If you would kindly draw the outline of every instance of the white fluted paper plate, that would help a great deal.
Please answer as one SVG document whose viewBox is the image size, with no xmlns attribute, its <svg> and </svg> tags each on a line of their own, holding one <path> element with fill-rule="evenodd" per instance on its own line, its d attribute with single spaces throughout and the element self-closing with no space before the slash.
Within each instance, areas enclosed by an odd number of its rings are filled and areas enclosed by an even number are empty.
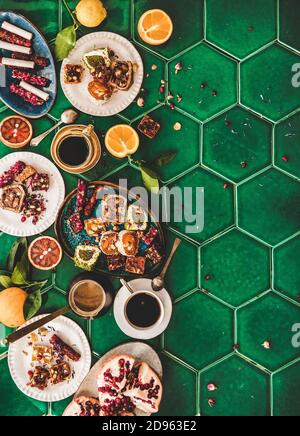
<svg viewBox="0 0 300 436">
<path fill-rule="evenodd" d="M 42 233 L 50 227 L 55 221 L 57 214 L 65 196 L 65 187 L 63 179 L 59 171 L 51 161 L 43 156 L 29 152 L 16 152 L 8 155 L 0 160 L 0 174 L 2 174 L 6 171 L 19 160 L 22 161 L 28 165 L 32 165 L 38 172 L 43 172 L 48 174 L 50 178 L 50 187 L 48 191 L 42 193 L 46 201 L 46 210 L 42 215 L 36 225 L 32 225 L 32 219 L 28 219 L 25 223 L 21 223 L 21 214 L 16 214 L 16 213 L 0 209 L 0 231 L 13 236 L 26 237 Z"/>
<path fill-rule="evenodd" d="M 144 71 L 143 70 L 143 63 L 140 55 L 132 43 L 123 37 L 117 34 L 109 32 L 94 32 L 83 37 L 78 40 L 74 48 L 62 63 L 60 77 L 61 85 L 65 95 L 73 106 L 82 112 L 95 116 L 112 116 L 126 109 L 134 100 L 138 94 L 142 84 Z M 82 59 L 84 54 L 92 50 L 107 47 L 111 48 L 121 60 L 130 61 L 138 66 L 137 72 L 134 75 L 134 83 L 128 91 L 117 91 L 108 102 L 98 102 L 91 97 L 87 90 L 88 84 L 92 79 L 91 75 L 86 67 L 83 75 L 83 81 L 79 84 L 64 84 L 64 68 L 66 64 L 82 64 Z"/>
<path fill-rule="evenodd" d="M 55 333 L 63 340 L 81 354 L 81 358 L 79 362 L 70 361 L 70 365 L 74 371 L 74 376 L 70 381 L 66 381 L 56 385 L 49 386 L 43 391 L 27 386 L 29 380 L 27 372 L 31 369 L 31 358 L 32 348 L 28 344 L 28 337 L 23 338 L 16 342 L 10 345 L 8 355 L 8 363 L 11 376 L 17 387 L 27 396 L 36 400 L 46 402 L 52 402 L 64 400 L 75 393 L 89 372 L 91 364 L 91 353 L 88 341 L 82 329 L 73 321 L 66 317 L 62 316 L 46 325 L 55 330 Z M 25 324 L 26 325 L 40 319 L 46 315 L 41 315 L 34 318 Z M 46 337 L 41 345 L 48 345 L 49 341 Z"/>
</svg>

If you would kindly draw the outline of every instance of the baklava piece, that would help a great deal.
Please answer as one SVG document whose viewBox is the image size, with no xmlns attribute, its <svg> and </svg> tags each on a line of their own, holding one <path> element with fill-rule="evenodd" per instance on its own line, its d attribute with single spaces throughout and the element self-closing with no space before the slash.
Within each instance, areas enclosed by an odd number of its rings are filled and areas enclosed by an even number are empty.
<svg viewBox="0 0 300 436">
<path fill-rule="evenodd" d="M 133 80 L 133 64 L 129 61 L 123 61 L 115 60 L 111 62 L 111 67 L 112 73 L 111 78 L 108 84 L 112 87 L 122 91 L 126 91 L 132 86 Z"/>
<path fill-rule="evenodd" d="M 158 133 L 160 129 L 160 124 L 151 118 L 151 117 L 147 115 L 143 117 L 138 126 L 138 130 L 150 139 L 154 139 Z"/>
<path fill-rule="evenodd" d="M 102 218 L 104 222 L 108 222 L 117 224 L 121 224 L 125 222 L 127 206 L 127 200 L 123 197 L 119 195 L 104 195 L 102 202 Z"/>
<path fill-rule="evenodd" d="M 16 181 L 20 183 L 24 183 L 24 182 L 35 174 L 36 174 L 36 172 L 35 168 L 30 165 L 26 165 L 26 166 L 22 172 L 18 175 L 15 178 Z"/>
<path fill-rule="evenodd" d="M 120 255 L 121 256 L 107 256 L 107 263 L 109 271 L 115 271 L 125 266 L 125 257 Z"/>
<path fill-rule="evenodd" d="M 36 388 L 43 391 L 48 385 L 48 382 L 50 378 L 50 374 L 48 370 L 47 369 L 40 366 L 37 366 L 33 371 L 29 371 L 28 373 L 30 380 L 29 384 L 32 388 Z"/>
<path fill-rule="evenodd" d="M 53 350 L 61 357 L 67 357 L 71 360 L 76 361 L 76 362 L 80 360 L 81 356 L 78 352 L 75 351 L 72 347 L 68 345 L 56 335 L 55 336 L 54 334 L 50 340 L 51 345 L 53 346 Z"/>
<path fill-rule="evenodd" d="M 52 347 L 47 346 L 35 345 L 33 347 L 32 362 L 37 362 L 41 364 L 50 364 L 52 360 Z"/>
<path fill-rule="evenodd" d="M 50 367 L 50 371 L 51 383 L 54 385 L 58 384 L 70 379 L 72 375 L 72 372 L 70 366 L 67 362 L 62 362 L 62 363 L 54 365 Z"/>
<path fill-rule="evenodd" d="M 42 174 L 35 173 L 31 178 L 29 183 L 32 190 L 33 191 L 43 191 L 47 192 L 49 188 L 50 184 L 50 182 L 49 175 L 45 173 L 40 173 Z"/>
<path fill-rule="evenodd" d="M 5 186 L 2 191 L 0 201 L 0 206 L 2 209 L 17 213 L 20 213 L 23 207 L 26 196 L 26 194 L 25 190 L 22 185 L 16 183 L 8 186 Z"/>
<path fill-rule="evenodd" d="M 162 257 L 157 246 L 155 245 L 151 245 L 146 251 L 146 258 L 154 265 L 156 265 L 161 261 Z"/>
<path fill-rule="evenodd" d="M 83 68 L 81 65 L 77 64 L 66 64 L 64 68 L 64 83 L 67 84 L 79 84 L 82 82 L 83 72 Z"/>
<path fill-rule="evenodd" d="M 144 257 L 138 256 L 140 257 L 128 257 L 126 261 L 126 271 L 129 273 L 141 275 L 143 275 L 145 270 L 145 263 L 146 259 Z"/>
</svg>

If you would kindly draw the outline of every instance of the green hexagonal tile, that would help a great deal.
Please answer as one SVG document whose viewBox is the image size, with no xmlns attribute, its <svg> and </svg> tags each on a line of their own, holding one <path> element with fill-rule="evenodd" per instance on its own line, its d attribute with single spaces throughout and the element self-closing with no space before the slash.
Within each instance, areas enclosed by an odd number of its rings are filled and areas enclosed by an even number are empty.
<svg viewBox="0 0 300 436">
<path fill-rule="evenodd" d="M 198 242 L 203 242 L 234 224 L 233 195 L 233 191 L 230 186 L 229 189 L 224 189 L 224 180 L 203 169 L 199 168 L 178 179 L 177 181 L 168 187 L 172 189 L 173 187 L 180 188 L 183 196 L 183 200 L 182 204 L 175 205 L 171 202 L 171 226 L 180 232 L 184 234 L 186 233 L 188 237 Z M 204 213 L 204 227 L 202 231 L 194 222 L 187 222 L 192 219 L 192 210 L 195 217 Z M 196 188 L 204 188 L 204 210 L 202 210 L 202 204 L 195 205 L 201 197 L 200 192 L 197 193 Z M 180 214 L 182 210 L 183 216 L 183 222 L 175 222 L 175 213 Z M 188 195 L 184 196 L 184 188 L 192 188 L 192 196 Z M 195 227 L 195 232 L 189 233 L 188 227 L 191 225 Z"/>
<path fill-rule="evenodd" d="M 144 79 L 139 93 L 134 102 L 120 114 L 130 120 L 134 119 L 148 111 L 154 108 L 159 104 L 163 102 L 166 94 L 161 92 L 162 81 L 165 81 L 166 69 L 165 62 L 160 58 L 154 54 L 145 50 L 138 46 L 137 49 L 142 57 L 144 68 Z"/>
<path fill-rule="evenodd" d="M 298 146 L 300 131 L 300 112 L 275 126 L 275 139 L 274 148 L 275 164 L 280 168 L 299 178 L 300 178 L 300 151 Z"/>
<path fill-rule="evenodd" d="M 200 384 L 201 414 L 205 416 L 266 416 L 270 415 L 270 376 L 260 370 L 237 356 L 232 356 L 202 373 L 200 377 Z M 208 390 L 208 384 L 214 384 L 218 389 L 212 392 Z M 214 407 L 210 407 L 208 403 L 209 399 L 215 401 Z"/>
<path fill-rule="evenodd" d="M 298 301 L 300 297 L 300 276 L 299 265 L 298 261 L 300 253 L 300 238 L 299 236 L 295 238 L 278 247 L 274 251 L 274 285 L 275 289 L 281 292 Z"/>
<path fill-rule="evenodd" d="M 163 375 L 164 391 L 160 410 L 157 416 L 196 416 L 196 374 L 163 354 L 161 357 L 164 373 Z M 174 386 L 178 386 L 181 395 L 174 395 Z"/>
<path fill-rule="evenodd" d="M 300 391 L 300 362 L 299 362 L 277 373 L 273 377 L 273 384 L 274 406 L 274 416 L 299 416 L 300 408 L 299 389 Z"/>
<path fill-rule="evenodd" d="M 280 40 L 285 43 L 298 50 L 300 50 L 300 31 L 298 19 L 300 10 L 300 5 L 298 0 L 282 0 L 279 2 L 280 32 Z"/>
<path fill-rule="evenodd" d="M 293 347 L 292 342 L 292 328 L 294 324 L 299 322 L 300 314 L 300 307 L 293 304 L 273 293 L 269 293 L 252 303 L 238 310 L 237 317 L 239 351 L 246 356 L 268 369 L 272 371 L 276 370 L 299 356 L 299 349 Z M 266 342 L 270 344 L 270 350 L 262 345 Z"/>
<path fill-rule="evenodd" d="M 161 128 L 155 140 L 148 139 L 145 135 L 139 133 L 141 143 L 138 152 L 134 155 L 134 159 L 143 160 L 147 162 L 151 162 L 166 152 L 173 152 L 177 153 L 175 158 L 169 164 L 156 168 L 163 181 L 166 182 L 199 163 L 200 159 L 200 126 L 194 121 L 181 114 L 176 111 L 170 111 L 169 106 L 164 106 L 150 113 L 151 117 L 160 123 Z M 181 123 L 181 130 L 175 130 L 173 126 L 177 123 Z M 133 125 L 137 127 L 140 120 Z"/>
<path fill-rule="evenodd" d="M 134 3 L 134 34 L 135 38 L 138 42 L 160 54 L 167 58 L 171 58 L 183 50 L 202 40 L 203 36 L 203 0 L 193 1 L 195 0 L 185 0 L 184 4 L 170 0 L 164 0 L 163 4 L 160 0 L 136 0 Z M 169 41 L 161 46 L 150 46 L 142 41 L 138 34 L 137 27 L 139 19 L 144 12 L 150 9 L 158 9 L 162 9 L 168 13 L 172 20 L 174 25 L 173 35 Z"/>
<path fill-rule="evenodd" d="M 166 275 L 166 287 L 174 299 L 178 298 L 198 287 L 199 256 L 199 248 L 194 244 L 182 239 L 181 245 L 179 246 Z M 167 250 L 171 250 L 176 235 L 171 232 L 167 232 Z M 188 262 L 183 262 L 183 259 L 188 259 Z"/>
<path fill-rule="evenodd" d="M 240 0 L 223 0 L 220 8 L 220 1 L 216 0 L 208 0 L 206 8 L 206 39 L 241 59 L 268 43 L 275 40 L 277 35 L 276 28 L 276 0 L 267 0 L 262 2 L 261 0 L 252 0 L 248 1 Z"/>
<path fill-rule="evenodd" d="M 169 87 L 171 91 L 175 96 L 179 95 L 183 99 L 179 104 L 175 100 L 175 105 L 202 121 L 207 119 L 237 102 L 237 66 L 235 61 L 204 43 L 202 43 L 176 59 L 169 64 Z M 182 63 L 182 69 L 176 72 L 175 67 L 178 63 Z M 201 58 L 201 62 L 196 61 Z"/>
<path fill-rule="evenodd" d="M 270 289 L 270 255 L 269 248 L 259 243 L 255 240 L 236 230 L 232 230 L 201 248 L 201 272 L 202 286 L 214 295 L 234 306 L 238 306 L 266 290 Z"/>
<path fill-rule="evenodd" d="M 111 349 L 125 343 L 133 341 L 134 340 L 127 336 L 121 331 L 116 323 L 114 318 L 113 309 L 112 309 L 103 316 L 96 319 L 91 322 L 91 343 L 93 351 L 97 352 L 98 354 L 103 355 Z M 160 341 L 159 337 L 148 341 L 150 346 L 151 345 L 158 349 Z"/>
<path fill-rule="evenodd" d="M 204 125 L 203 154 L 203 163 L 224 176 L 234 181 L 240 181 L 271 163 L 272 133 L 272 126 L 268 123 L 245 110 L 239 107 L 237 107 Z"/>
<path fill-rule="evenodd" d="M 246 106 L 258 112 L 268 118 L 274 121 L 278 121 L 285 116 L 299 107 L 299 94 L 296 89 L 292 86 L 292 66 L 296 63 L 300 63 L 300 57 L 293 52 L 277 44 L 275 44 L 242 63 L 241 68 L 241 102 Z"/>
<path fill-rule="evenodd" d="M 202 293 L 199 292 L 178 302 L 174 307 L 173 316 L 169 328 L 165 333 L 165 349 L 188 364 L 197 369 L 202 369 L 222 357 L 231 352 L 233 343 L 233 311 L 220 303 Z"/>
<path fill-rule="evenodd" d="M 47 413 L 47 404 L 39 401 L 33 400 L 26 396 L 18 390 L 11 377 L 8 368 L 7 359 L 3 359 L 5 360 L 0 361 L 0 372 L 1 394 L 1 416 L 41 416 Z"/>
<path fill-rule="evenodd" d="M 3 9 L 8 10 L 12 10 L 25 16 L 45 35 L 48 39 L 55 37 L 55 36 L 59 29 L 58 23 L 59 23 L 59 1 L 46 0 L 42 3 L 38 2 L 31 2 L 27 0 L 21 0 L 17 2 L 14 0 L 5 0 L 5 4 Z"/>
<path fill-rule="evenodd" d="M 300 193 L 300 186 L 298 182 L 282 173 L 276 170 L 271 169 L 258 176 L 238 187 L 238 206 L 239 226 L 270 244 L 275 245 L 299 231 L 300 206 L 297 200 Z"/>
</svg>

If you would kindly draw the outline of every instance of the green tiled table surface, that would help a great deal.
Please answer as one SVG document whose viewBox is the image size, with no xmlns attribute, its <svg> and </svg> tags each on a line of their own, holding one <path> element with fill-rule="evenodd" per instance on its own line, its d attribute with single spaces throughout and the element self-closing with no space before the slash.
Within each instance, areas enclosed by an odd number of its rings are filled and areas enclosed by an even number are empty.
<svg viewBox="0 0 300 436">
<path fill-rule="evenodd" d="M 162 125 L 161 132 L 153 142 L 143 138 L 136 158 L 146 160 L 171 149 L 178 152 L 176 160 L 161 170 L 161 182 L 170 186 L 203 186 L 205 190 L 205 226 L 201 233 L 194 235 L 184 234 L 185 223 L 170 223 L 167 227 L 167 238 L 169 246 L 178 233 L 184 240 L 175 257 L 167 277 L 168 288 L 174 302 L 173 318 L 165 334 L 149 342 L 160 354 L 164 368 L 164 395 L 160 415 L 269 416 L 300 416 L 300 350 L 291 346 L 292 325 L 300 322 L 300 181 L 300 114 L 299 109 L 300 89 L 291 86 L 292 65 L 300 62 L 300 2 L 296 0 L 107 0 L 108 18 L 99 30 L 115 31 L 132 40 L 143 57 L 146 73 L 142 93 L 146 105 L 140 109 L 135 102 L 118 116 L 103 119 L 80 115 L 79 123 L 93 123 L 101 138 L 112 125 L 122 122 L 136 124 L 143 114 L 150 112 Z M 53 48 L 53 38 L 61 28 L 71 24 L 70 16 L 61 0 L 30 1 L 0 0 L 0 8 L 20 11 L 39 26 Z M 6 359 L 0 362 L 0 415 L 60 415 L 69 401 L 47 404 L 31 400 L 19 392 L 10 378 Z M 165 45 L 155 48 L 148 46 L 141 41 L 136 31 L 138 18 L 146 9 L 161 7 L 169 13 L 176 26 L 172 39 Z M 95 361 L 112 347 L 130 340 L 118 329 L 111 310 L 106 316 L 91 322 L 75 319 L 84 329 L 90 341 Z M 79 272 L 66 256 L 56 271 L 48 274 L 35 272 L 35 277 L 49 277 L 49 285 L 44 291 L 43 311 L 48 312 L 63 305 L 70 280 Z M 140 174 L 131 162 L 116 159 L 105 154 L 97 167 L 85 176 L 88 180 L 128 178 L 129 185 L 141 184 Z M 59 88 L 56 103 L 48 116 L 32 122 L 37 135 L 52 125 L 69 104 Z M 4 267 L 7 253 L 14 241 L 13 237 L 0 234 L 0 268 Z M 50 158 L 51 134 L 36 151 Z M 63 174 L 68 192 L 76 187 L 76 176 Z M 0 103 L 0 120 L 12 113 Z M 166 95 L 159 94 L 160 81 L 166 80 Z M 210 383 L 217 385 L 218 391 L 209 394 L 206 386 Z M 182 125 L 182 131 L 176 132 L 172 127 L 178 120 Z M 183 69 L 176 75 L 174 66 L 182 62 Z M 0 158 L 10 151 L 1 144 Z M 272 344 L 268 351 L 261 345 L 267 340 Z M 92 30 L 80 27 L 79 36 Z M 169 109 L 169 103 L 175 101 L 175 110 Z M 214 407 L 209 406 L 208 399 L 215 399 Z M 70 0 L 69 5 L 73 9 L 77 1 Z M 169 92 L 174 96 L 174 101 L 166 98 Z M 0 325 L 0 335 L 5 333 L 4 327 Z M 183 97 L 179 104 L 176 95 Z"/>
</svg>

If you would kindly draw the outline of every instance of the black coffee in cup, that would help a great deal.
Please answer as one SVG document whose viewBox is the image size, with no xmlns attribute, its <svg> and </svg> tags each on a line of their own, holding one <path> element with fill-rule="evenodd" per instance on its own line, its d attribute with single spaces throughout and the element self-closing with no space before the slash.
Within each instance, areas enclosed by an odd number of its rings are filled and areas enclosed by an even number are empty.
<svg viewBox="0 0 300 436">
<path fill-rule="evenodd" d="M 64 164 L 70 166 L 74 167 L 79 166 L 85 163 L 90 153 L 90 148 L 88 140 L 83 136 L 69 136 L 63 139 L 59 146 L 58 153 L 59 157 Z"/>
<path fill-rule="evenodd" d="M 161 315 L 161 307 L 158 301 L 155 297 L 148 293 L 144 292 L 138 292 L 129 299 L 126 306 L 125 310 L 128 321 L 133 325 L 139 328 L 148 328 L 152 326 L 160 319 Z"/>
</svg>

